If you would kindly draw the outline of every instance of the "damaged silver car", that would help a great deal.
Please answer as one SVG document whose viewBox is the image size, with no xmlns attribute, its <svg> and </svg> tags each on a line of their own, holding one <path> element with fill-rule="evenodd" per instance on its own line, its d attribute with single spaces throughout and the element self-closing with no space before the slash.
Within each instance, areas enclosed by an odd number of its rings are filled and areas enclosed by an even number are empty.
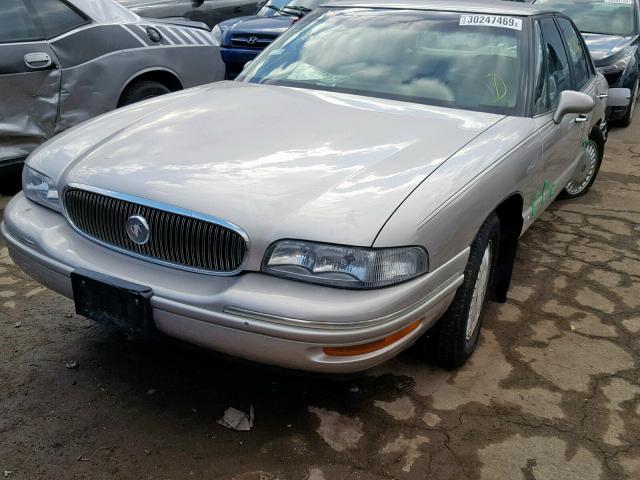
<svg viewBox="0 0 640 480">
<path fill-rule="evenodd" d="M 224 65 L 220 57 L 218 43 L 204 24 L 184 22 L 174 24 L 152 20 L 144 20 L 112 0 L 1 0 L 0 8 L 0 167 L 21 161 L 40 144 L 54 135 L 90 118 L 124 105 L 162 94 L 223 79 Z"/>
<path fill-rule="evenodd" d="M 518 3 L 420 0 L 399 4 L 393 0 L 359 1 L 343 0 L 309 14 L 273 43 L 233 82 L 222 82 L 168 95 L 112 112 L 45 144 L 27 159 L 21 192 L 7 205 L 1 230 L 13 259 L 28 275 L 75 301 L 76 312 L 136 336 L 153 337 L 157 332 L 235 357 L 294 369 L 339 373 L 369 369 L 414 344 L 417 353 L 448 368 L 463 364 L 477 346 L 487 300 L 505 301 L 520 236 L 558 196 L 573 197 L 586 193 L 596 179 L 606 141 L 603 134 L 605 103 L 628 102 L 629 91 L 608 90 L 607 81 L 597 72 L 574 25 L 565 15 Z"/>
</svg>

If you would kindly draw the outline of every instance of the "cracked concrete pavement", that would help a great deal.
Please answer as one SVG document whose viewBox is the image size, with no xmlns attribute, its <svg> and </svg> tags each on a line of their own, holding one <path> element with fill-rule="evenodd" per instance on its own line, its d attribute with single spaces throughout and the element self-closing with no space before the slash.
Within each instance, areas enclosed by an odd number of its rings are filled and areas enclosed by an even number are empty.
<svg viewBox="0 0 640 480">
<path fill-rule="evenodd" d="M 346 479 L 609 480 L 640 479 L 640 222 L 640 118 L 631 128 L 612 131 L 600 175 L 591 193 L 574 201 L 557 201 L 522 238 L 508 303 L 489 305 L 480 348 L 465 367 L 451 373 L 420 362 L 407 353 L 361 377 L 343 381 L 288 375 L 236 364 L 171 343 L 151 345 L 127 341 L 118 334 L 73 314 L 73 303 L 41 287 L 14 267 L 0 243 L 0 472 L 10 479 L 60 478 L 159 479 L 204 478 L 248 480 L 287 479 L 319 480 Z M 247 411 L 253 404 L 256 417 L 252 432 L 232 432 L 215 423 L 229 405 Z M 77 369 L 64 368 L 67 362 L 78 362 Z"/>
</svg>

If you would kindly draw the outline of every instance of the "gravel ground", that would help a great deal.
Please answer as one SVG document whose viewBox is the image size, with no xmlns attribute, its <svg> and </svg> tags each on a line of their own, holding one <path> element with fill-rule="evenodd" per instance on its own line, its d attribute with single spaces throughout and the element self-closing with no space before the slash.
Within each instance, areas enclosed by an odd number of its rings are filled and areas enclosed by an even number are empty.
<svg viewBox="0 0 640 480">
<path fill-rule="evenodd" d="M 361 377 L 346 382 L 285 374 L 239 365 L 173 343 L 147 344 L 127 341 L 118 334 L 75 315 L 72 302 L 41 287 L 14 267 L 0 242 L 0 475 L 10 479 L 184 479 L 406 479 L 553 480 L 640 479 L 640 210 L 640 118 L 633 127 L 612 132 L 599 178 L 590 194 L 573 201 L 556 202 L 522 238 L 512 289 L 506 305 L 490 305 L 480 348 L 466 366 L 452 373 L 428 366 L 406 354 Z M 229 431 L 216 423 L 229 405 L 247 412 L 253 404 L 256 424 L 250 432 Z"/>
</svg>

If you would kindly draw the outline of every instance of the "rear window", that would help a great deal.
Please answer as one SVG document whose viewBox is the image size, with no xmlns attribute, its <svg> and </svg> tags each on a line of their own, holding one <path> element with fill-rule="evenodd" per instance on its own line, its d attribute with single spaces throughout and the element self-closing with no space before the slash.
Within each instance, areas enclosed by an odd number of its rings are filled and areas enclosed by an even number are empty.
<svg viewBox="0 0 640 480">
<path fill-rule="evenodd" d="M 46 37 L 50 39 L 70 31 L 88 23 L 88 20 L 67 4 L 59 0 L 29 0 L 38 14 L 40 21 L 42 22 Z"/>
</svg>

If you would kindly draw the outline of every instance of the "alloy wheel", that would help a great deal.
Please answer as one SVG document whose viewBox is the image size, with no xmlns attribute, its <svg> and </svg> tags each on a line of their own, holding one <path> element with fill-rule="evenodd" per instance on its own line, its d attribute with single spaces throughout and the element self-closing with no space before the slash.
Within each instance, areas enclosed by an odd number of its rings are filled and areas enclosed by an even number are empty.
<svg viewBox="0 0 640 480">
<path fill-rule="evenodd" d="M 598 163 L 599 156 L 598 145 L 593 140 L 588 140 L 583 148 L 583 151 L 580 160 L 573 177 L 568 183 L 565 188 L 566 192 L 571 195 L 577 195 L 587 188 L 595 174 Z"/>
</svg>

